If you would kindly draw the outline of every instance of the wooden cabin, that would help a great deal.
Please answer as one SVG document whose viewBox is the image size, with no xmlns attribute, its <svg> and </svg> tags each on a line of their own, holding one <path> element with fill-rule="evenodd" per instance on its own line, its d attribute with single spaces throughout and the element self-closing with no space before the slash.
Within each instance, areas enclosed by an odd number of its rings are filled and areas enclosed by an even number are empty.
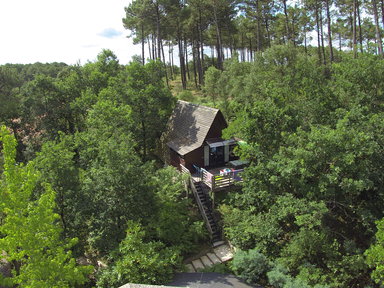
<svg viewBox="0 0 384 288">
<path fill-rule="evenodd" d="M 222 139 L 222 130 L 227 128 L 227 123 L 223 115 L 220 110 L 179 100 L 168 122 L 167 130 L 162 137 L 164 149 L 164 154 L 165 162 L 176 167 L 180 170 L 181 165 L 187 168 L 193 173 L 196 169 L 196 167 L 209 169 L 226 165 L 230 161 L 238 159 L 233 153 L 233 149 L 237 144 L 235 140 L 226 140 Z"/>
</svg>

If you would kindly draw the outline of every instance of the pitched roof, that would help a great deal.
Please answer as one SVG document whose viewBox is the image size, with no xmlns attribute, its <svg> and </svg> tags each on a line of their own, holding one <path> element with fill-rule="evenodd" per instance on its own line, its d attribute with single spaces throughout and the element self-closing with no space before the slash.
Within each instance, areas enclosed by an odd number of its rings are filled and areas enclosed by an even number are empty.
<svg viewBox="0 0 384 288">
<path fill-rule="evenodd" d="M 181 155 L 184 155 L 200 147 L 203 143 L 214 120 L 219 111 L 218 109 L 208 107 L 200 105 L 193 104 L 185 101 L 179 100 L 168 122 L 168 129 L 166 139 L 167 145 Z"/>
</svg>

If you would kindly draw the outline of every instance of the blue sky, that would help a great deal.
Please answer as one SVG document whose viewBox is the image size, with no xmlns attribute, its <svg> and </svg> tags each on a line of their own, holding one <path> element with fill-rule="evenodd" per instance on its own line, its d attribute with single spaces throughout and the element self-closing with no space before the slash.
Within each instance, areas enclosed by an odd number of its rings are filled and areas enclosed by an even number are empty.
<svg viewBox="0 0 384 288">
<path fill-rule="evenodd" d="M 101 49 L 110 49 L 115 53 L 122 64 L 126 64 L 134 54 L 140 54 L 140 47 L 132 45 L 132 40 L 126 37 L 131 33 L 123 28 L 122 19 L 125 15 L 124 7 L 128 5 L 131 0 L 0 0 L 0 64 L 11 63 L 58 62 L 64 62 L 68 64 L 74 64 L 78 62 L 84 64 L 88 61 L 94 61 Z"/>
</svg>

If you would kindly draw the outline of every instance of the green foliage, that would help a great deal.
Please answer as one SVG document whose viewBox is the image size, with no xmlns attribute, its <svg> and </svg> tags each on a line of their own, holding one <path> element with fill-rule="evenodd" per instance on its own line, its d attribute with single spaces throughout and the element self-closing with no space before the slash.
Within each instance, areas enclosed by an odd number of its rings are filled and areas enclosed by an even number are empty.
<svg viewBox="0 0 384 288">
<path fill-rule="evenodd" d="M 265 283 L 266 277 L 266 272 L 270 269 L 270 264 L 268 259 L 256 249 L 250 249 L 252 250 L 244 251 L 240 250 L 236 251 L 236 252 L 231 264 L 234 272 L 248 283 L 253 284 L 257 284 L 255 283 L 261 284 Z"/>
<path fill-rule="evenodd" d="M 221 71 L 212 66 L 210 67 L 209 67 L 205 74 L 205 85 L 204 87 L 205 93 L 209 95 L 211 99 L 215 106 L 215 103 L 219 95 L 220 87 L 218 83 L 219 78 L 220 80 Z"/>
<path fill-rule="evenodd" d="M 382 219 L 379 221 L 377 221 L 377 231 L 375 235 L 376 239 L 375 243 L 370 246 L 365 252 L 366 260 L 367 264 L 374 268 L 374 270 L 371 275 L 372 279 L 377 283 L 381 285 L 384 283 L 384 220 Z"/>
<path fill-rule="evenodd" d="M 231 195 L 229 203 L 220 208 L 223 218 L 225 234 L 235 246 L 245 250 L 257 248 L 270 260 L 276 260 L 288 269 L 284 274 L 275 273 L 275 281 L 279 287 L 302 287 L 320 285 L 332 287 L 345 287 L 370 285 L 368 265 L 364 262 L 363 252 L 371 244 L 375 229 L 374 222 L 382 218 L 383 192 L 382 182 L 384 131 L 381 76 L 374 75 L 383 73 L 383 61 L 371 55 L 363 59 L 346 58 L 324 70 L 318 67 L 315 59 L 302 55 L 299 50 L 282 46 L 275 46 L 258 57 L 254 64 L 243 64 L 247 74 L 232 75 L 231 81 L 223 77 L 227 71 L 239 69 L 243 63 L 231 63 L 216 82 L 225 81 L 238 84 L 238 94 L 232 94 L 231 108 L 236 117 L 225 132 L 226 137 L 238 136 L 248 144 L 241 146 L 239 154 L 252 162 L 243 175 L 242 193 Z M 235 84 L 222 87 L 222 93 L 230 93 Z"/>
<path fill-rule="evenodd" d="M 93 251 L 105 253 L 117 247 L 119 242 L 124 238 L 127 220 L 134 220 L 149 219 L 154 212 L 154 194 L 149 185 L 143 181 L 143 177 L 148 177 L 153 171 L 150 164 L 142 164 L 135 150 L 135 143 L 130 132 L 132 125 L 130 108 L 125 105 L 116 106 L 112 101 L 98 101 L 89 113 L 86 123 L 87 130 L 76 135 L 76 140 L 80 166 L 82 170 L 80 175 L 81 191 L 87 202 L 87 207 L 82 208 L 83 220 L 88 228 L 88 242 Z"/>
<path fill-rule="evenodd" d="M 0 206 L 3 216 L 0 228 L 0 246 L 3 252 L 4 259 L 13 264 L 12 278 L 2 279 L 4 285 L 9 286 L 20 285 L 24 287 L 73 287 L 73 285 L 82 284 L 87 281 L 86 275 L 92 271 L 92 267 L 83 267 L 77 266 L 70 250 L 77 241 L 77 238 L 61 240 L 61 227 L 55 223 L 59 216 L 53 212 L 55 205 L 55 194 L 49 184 L 44 184 L 44 193 L 34 201 L 32 196 L 40 177 L 32 161 L 25 166 L 16 164 L 15 159 L 16 152 L 15 148 L 16 142 L 3 125 L 1 131 L 1 140 L 3 144 L 4 166 L 4 173 L 1 184 L 1 196 Z"/>
<path fill-rule="evenodd" d="M 154 238 L 159 240 L 169 246 L 178 247 L 182 253 L 186 254 L 194 250 L 201 241 L 207 240 L 208 236 L 204 224 L 189 208 L 191 205 L 191 200 L 184 195 L 185 190 L 184 183 L 186 177 L 182 175 L 173 167 L 168 167 L 157 171 L 152 177 L 153 189 L 156 194 L 158 210 L 148 228 L 154 231 Z"/>
<path fill-rule="evenodd" d="M 100 273 L 97 283 L 97 287 L 118 287 L 126 283 L 157 284 L 164 284 L 171 280 L 173 273 L 173 269 L 178 265 L 180 261 L 177 250 L 173 248 L 167 248 L 160 242 L 144 242 L 145 234 L 140 225 L 134 222 L 129 221 L 125 239 L 120 243 L 119 247 L 114 256 L 115 261 L 107 268 Z"/>
</svg>

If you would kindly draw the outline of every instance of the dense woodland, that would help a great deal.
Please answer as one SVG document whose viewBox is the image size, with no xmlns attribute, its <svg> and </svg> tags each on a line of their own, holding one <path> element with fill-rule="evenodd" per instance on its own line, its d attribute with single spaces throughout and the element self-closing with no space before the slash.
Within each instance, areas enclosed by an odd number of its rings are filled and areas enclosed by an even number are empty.
<svg viewBox="0 0 384 288">
<path fill-rule="evenodd" d="M 103 50 L 94 61 L 81 66 L 61 63 L 9 64 L 0 66 L 0 147 L 0 247 L 2 254 L 0 285 L 7 287 L 117 287 L 128 282 L 166 284 L 176 271 L 182 271 L 182 260 L 198 252 L 210 240 L 193 201 L 184 191 L 183 176 L 171 167 L 164 168 L 159 158 L 159 140 L 177 98 L 220 108 L 230 123 L 223 137 L 238 137 L 246 142 L 235 151 L 242 158 L 251 161 L 239 190 L 215 195 L 224 235 L 237 249 L 233 262 L 212 269 L 234 273 L 248 282 L 276 288 L 301 287 L 378 287 L 384 283 L 384 144 L 384 63 L 379 38 L 382 31 L 383 2 L 309 2 L 294 6 L 289 2 L 190 1 L 132 1 L 123 24 L 150 53 L 135 57 L 128 65 L 121 65 L 112 51 Z M 164 57 L 163 44 L 172 52 L 174 43 L 181 49 L 179 67 Z M 339 47 L 330 45 L 327 22 Z M 320 39 L 318 48 L 309 40 L 312 34 Z M 296 24 L 304 14 L 308 26 Z"/>
<path fill-rule="evenodd" d="M 295 47 L 302 47 L 306 54 L 316 54 L 319 62 L 325 65 L 339 59 L 336 51 L 351 50 L 355 58 L 359 54 L 367 53 L 383 55 L 384 0 L 304 0 L 300 1 L 246 0 L 134 0 L 126 9 L 126 16 L 123 20 L 124 27 L 130 30 L 133 41 L 142 46 L 141 60 L 144 64 L 145 59 L 160 59 L 171 66 L 177 62 L 180 68 L 182 85 L 185 89 L 189 81 L 199 88 L 203 85 L 206 68 L 212 65 L 221 70 L 225 59 L 237 57 L 243 62 L 250 62 L 257 58 L 257 53 L 264 51 L 274 45 L 290 44 Z M 171 68 L 166 75 L 168 79 L 174 76 Z"/>
</svg>

